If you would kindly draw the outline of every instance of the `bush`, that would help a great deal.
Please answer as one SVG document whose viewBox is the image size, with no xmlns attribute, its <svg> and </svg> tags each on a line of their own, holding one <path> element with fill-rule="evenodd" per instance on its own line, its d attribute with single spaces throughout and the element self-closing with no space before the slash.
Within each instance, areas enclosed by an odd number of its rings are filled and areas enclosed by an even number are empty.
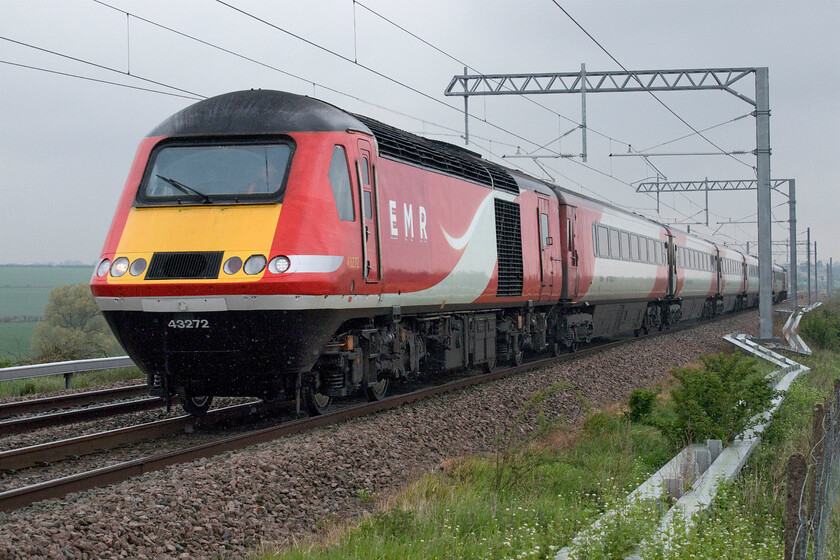
<svg viewBox="0 0 840 560">
<path fill-rule="evenodd" d="M 804 314 L 799 327 L 799 332 L 809 343 L 821 349 L 834 350 L 840 350 L 840 301 L 833 300 L 808 313 Z"/>
<path fill-rule="evenodd" d="M 639 422 L 648 417 L 653 410 L 656 398 L 656 394 L 653 390 L 637 389 L 632 392 L 629 399 L 629 419 L 634 422 Z"/>
<path fill-rule="evenodd" d="M 673 372 L 681 384 L 672 390 L 671 395 L 674 416 L 670 436 L 677 443 L 715 439 L 729 441 L 749 426 L 751 417 L 769 407 L 775 391 L 758 367 L 755 360 L 738 354 L 719 354 L 701 357 L 703 368 L 684 368 Z"/>
<path fill-rule="evenodd" d="M 121 348 L 101 314 L 87 285 L 66 285 L 54 288 L 50 293 L 48 302 L 44 310 L 44 321 L 37 323 L 31 344 L 31 349 L 36 363 L 84 359 L 117 355 L 121 354 Z"/>
</svg>

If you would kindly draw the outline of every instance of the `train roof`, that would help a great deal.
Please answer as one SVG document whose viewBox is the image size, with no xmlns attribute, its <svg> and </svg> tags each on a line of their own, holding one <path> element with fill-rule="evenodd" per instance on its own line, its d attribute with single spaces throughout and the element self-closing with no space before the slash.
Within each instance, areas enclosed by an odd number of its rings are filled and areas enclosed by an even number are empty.
<svg viewBox="0 0 840 560">
<path fill-rule="evenodd" d="M 167 119 L 150 132 L 147 136 L 180 136 L 266 134 L 285 132 L 321 132 L 355 130 L 373 135 L 369 128 L 354 116 L 341 109 L 323 101 L 291 93 L 271 90 L 245 90 L 220 95 L 190 105 Z"/>
</svg>

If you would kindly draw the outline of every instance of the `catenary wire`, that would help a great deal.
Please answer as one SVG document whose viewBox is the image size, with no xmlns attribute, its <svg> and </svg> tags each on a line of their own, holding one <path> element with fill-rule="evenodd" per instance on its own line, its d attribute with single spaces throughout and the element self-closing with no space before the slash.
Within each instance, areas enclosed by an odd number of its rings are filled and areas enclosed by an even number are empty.
<svg viewBox="0 0 840 560">
<path fill-rule="evenodd" d="M 131 74 L 125 71 L 103 65 L 37 46 L 0 35 L 0 39 L 12 43 L 63 58 L 71 60 L 101 69 L 127 76 L 156 85 L 166 87 L 183 93 L 202 98 L 207 97 L 195 92 L 173 86 L 134 74 Z"/>
<path fill-rule="evenodd" d="M 195 100 L 200 100 L 204 97 L 198 97 L 147 88 L 105 80 L 69 73 L 23 64 L 13 62 L 4 60 L 0 60 L 0 64 L 4 64 L 17 67 L 68 77 L 106 84 L 120 87 L 149 92 L 170 96 Z"/>
<path fill-rule="evenodd" d="M 679 115 L 665 103 L 652 91 L 647 91 L 653 98 L 669 112 L 694 132 L 719 151 L 736 161 L 754 170 L 753 166 L 729 154 L 709 139 Z M 558 3 L 558 0 L 551 0 L 570 20 L 624 71 L 629 73 L 629 70 L 623 65 L 604 47 L 566 10 Z M 645 87 L 638 78 L 634 77 L 641 87 Z"/>
</svg>

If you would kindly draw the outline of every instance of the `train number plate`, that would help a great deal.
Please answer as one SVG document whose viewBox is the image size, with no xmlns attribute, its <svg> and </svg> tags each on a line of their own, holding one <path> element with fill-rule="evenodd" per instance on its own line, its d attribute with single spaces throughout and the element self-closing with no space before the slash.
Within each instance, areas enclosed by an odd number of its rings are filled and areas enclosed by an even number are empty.
<svg viewBox="0 0 840 560">
<path fill-rule="evenodd" d="M 167 325 L 169 328 L 184 329 L 207 329 L 211 327 L 208 319 L 196 319 L 176 320 L 172 319 Z"/>
</svg>

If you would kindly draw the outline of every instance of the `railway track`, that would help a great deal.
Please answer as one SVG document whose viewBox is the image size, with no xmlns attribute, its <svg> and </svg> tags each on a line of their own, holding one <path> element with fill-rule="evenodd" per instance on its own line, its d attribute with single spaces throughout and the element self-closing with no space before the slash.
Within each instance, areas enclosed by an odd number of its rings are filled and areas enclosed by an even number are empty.
<svg viewBox="0 0 840 560">
<path fill-rule="evenodd" d="M 149 422 L 117 429 L 4 451 L 0 453 L 0 471 L 13 471 L 47 463 L 51 463 L 132 444 L 151 439 L 159 438 L 178 433 L 191 432 L 197 429 L 217 427 L 225 423 L 268 413 L 279 406 L 274 403 L 254 403 L 241 404 L 212 410 L 203 418 L 186 415 Z"/>
<path fill-rule="evenodd" d="M 11 511 L 46 499 L 62 497 L 66 494 L 109 485 L 174 465 L 237 450 L 383 411 L 399 407 L 450 392 L 493 381 L 556 363 L 579 359 L 610 349 L 626 345 L 641 339 L 657 337 L 693 328 L 696 322 L 637 338 L 631 338 L 595 345 L 571 354 L 537 360 L 485 374 L 472 376 L 386 398 L 380 401 L 349 406 L 324 415 L 294 420 L 277 425 L 222 438 L 211 442 L 153 455 L 11 490 L 0 492 L 0 511 Z M 15 461 L 31 464 L 79 454 L 85 448 L 95 450 L 107 445 L 125 445 L 144 438 L 156 437 L 155 430 L 168 430 L 172 433 L 184 430 L 196 419 L 180 417 L 154 427 L 133 427 L 137 432 L 126 431 L 109 435 L 105 431 L 98 440 L 54 442 L 31 450 L 11 450 L 16 453 L 0 454 L 0 465 L 13 465 Z M 727 315 L 710 321 L 715 322 L 731 317 Z M 253 404 L 241 405 L 254 408 Z"/>
<path fill-rule="evenodd" d="M 89 420 L 99 419 L 105 417 L 149 410 L 164 406 L 164 400 L 158 397 L 145 398 L 66 411 L 20 418 L 13 418 L 0 422 L 0 435 L 20 434 L 31 430 L 54 426 L 64 425 Z M 176 402 L 175 397 L 172 402 Z"/>
<path fill-rule="evenodd" d="M 35 413 L 50 410 L 61 409 L 98 403 L 110 400 L 134 398 L 147 393 L 147 387 L 144 383 L 130 386 L 75 393 L 62 395 L 4 403 L 0 403 L 0 420 L 16 416 Z"/>
</svg>

